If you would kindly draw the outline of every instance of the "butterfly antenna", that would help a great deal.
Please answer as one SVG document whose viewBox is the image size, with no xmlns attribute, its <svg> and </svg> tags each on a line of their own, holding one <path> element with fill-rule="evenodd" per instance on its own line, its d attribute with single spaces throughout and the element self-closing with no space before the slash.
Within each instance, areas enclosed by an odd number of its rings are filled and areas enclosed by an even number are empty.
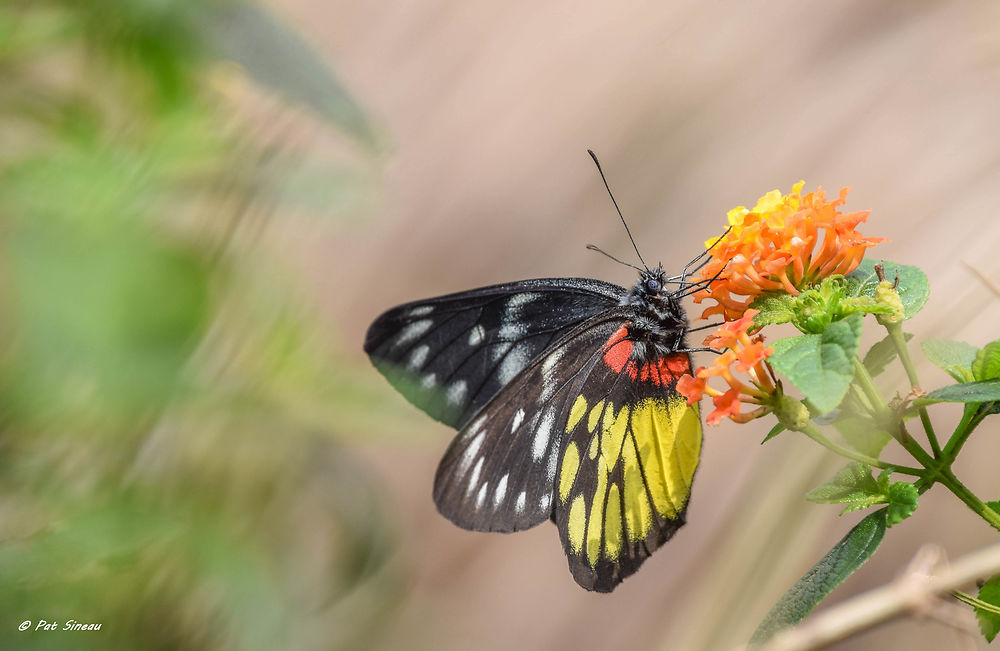
<svg viewBox="0 0 1000 651">
<path fill-rule="evenodd" d="M 608 193 L 619 215 L 631 242 L 643 267 L 648 271 L 648 267 L 645 263 L 632 236 L 629 228 L 608 184 L 607 180 L 596 155 L 592 150 L 588 149 L 588 152 L 592 158 L 606 187 Z"/>
<path fill-rule="evenodd" d="M 589 250 L 595 251 L 600 253 L 611 259 L 616 262 L 626 266 L 628 266 L 641 272 L 644 270 L 637 266 L 627 262 L 621 260 L 601 249 L 593 244 L 589 244 L 585 247 Z"/>
</svg>

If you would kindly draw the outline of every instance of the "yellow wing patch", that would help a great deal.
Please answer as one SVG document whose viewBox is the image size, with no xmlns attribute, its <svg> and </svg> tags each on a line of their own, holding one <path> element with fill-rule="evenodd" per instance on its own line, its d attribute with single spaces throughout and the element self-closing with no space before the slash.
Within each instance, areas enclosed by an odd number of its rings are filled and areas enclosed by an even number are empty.
<svg viewBox="0 0 1000 651">
<path fill-rule="evenodd" d="M 601 554 L 612 561 L 619 556 L 626 540 L 635 543 L 645 540 L 654 525 L 654 511 L 661 519 L 675 520 L 687 504 L 693 478 L 699 459 L 702 436 L 701 424 L 697 404 L 689 407 L 680 395 L 669 395 L 664 398 L 647 398 L 634 405 L 624 405 L 619 409 L 609 401 L 599 401 L 590 408 L 583 396 L 578 397 L 572 408 L 567 426 L 568 434 L 587 416 L 586 426 L 592 440 L 584 444 L 587 456 L 581 460 L 580 449 L 575 442 L 569 442 L 563 456 L 558 487 L 559 497 L 563 504 L 571 500 L 567 526 L 570 545 L 575 553 L 585 553 L 590 566 L 595 567 Z M 594 492 L 586 499 L 579 486 L 587 486 Z M 583 476 L 588 472 L 595 472 L 595 476 Z"/>
<path fill-rule="evenodd" d="M 568 520 L 568 536 L 572 550 L 576 553 L 581 553 L 583 546 L 583 539 L 585 531 L 586 522 L 584 498 L 582 494 L 576 496 L 571 505 Z"/>
<path fill-rule="evenodd" d="M 567 433 L 571 432 L 587 411 L 587 400 L 581 395 L 579 395 L 574 402 L 571 408 L 569 416 L 567 421 L 566 428 Z"/>
<path fill-rule="evenodd" d="M 560 472 L 559 483 L 559 497 L 561 502 L 565 503 L 568 497 L 577 474 L 580 460 L 577 445 L 573 442 L 569 442 L 563 456 Z"/>
</svg>

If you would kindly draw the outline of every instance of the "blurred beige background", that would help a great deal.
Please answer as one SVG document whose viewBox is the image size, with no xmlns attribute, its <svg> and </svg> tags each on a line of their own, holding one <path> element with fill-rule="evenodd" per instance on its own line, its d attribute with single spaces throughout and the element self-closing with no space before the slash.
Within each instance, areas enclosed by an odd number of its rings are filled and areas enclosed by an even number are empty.
<svg viewBox="0 0 1000 651">
<path fill-rule="evenodd" d="M 590 241 L 629 259 L 629 245 L 585 149 L 596 149 L 646 259 L 676 270 L 722 229 L 726 210 L 804 178 L 808 188 L 853 186 L 847 209 L 873 209 L 864 234 L 891 238 L 874 255 L 924 268 L 933 283 L 930 302 L 906 328 L 919 338 L 949 337 L 980 345 L 1000 336 L 1000 300 L 966 265 L 999 282 L 1000 130 L 1000 4 L 987 2 L 669 3 L 489 2 L 378 2 L 294 0 L 276 5 L 326 56 L 381 129 L 389 149 L 366 178 L 382 199 L 361 203 L 350 221 L 290 234 L 289 246 L 345 353 L 371 376 L 360 347 L 365 327 L 382 310 L 401 301 L 518 278 L 583 275 L 628 284 L 633 273 L 583 248 Z M 788 433 L 761 448 L 769 422 L 709 428 L 686 527 L 611 596 L 585 593 L 570 578 L 555 529 L 548 524 L 514 536 L 475 534 L 456 529 L 436 513 L 430 495 L 433 472 L 452 432 L 408 406 L 410 427 L 393 435 L 359 432 L 361 453 L 384 482 L 384 496 L 396 516 L 408 580 L 402 606 L 371 646 L 414 649 L 725 648 L 745 641 L 775 600 L 859 518 L 801 498 L 841 465 L 831 454 Z M 915 517 L 892 529 L 873 561 L 834 593 L 827 605 L 891 580 L 925 542 L 942 545 L 952 557 L 997 540 L 995 533 L 938 486 L 923 498 Z M 938 623 L 910 619 L 891 624 L 839 645 L 839 649 L 938 649 L 985 646 Z M 956 470 L 983 499 L 999 499 L 997 422 L 988 423 L 969 444 Z M 949 382 L 944 374 L 924 363 L 919 370 L 927 389 Z M 887 394 L 903 388 L 901 373 L 880 378 Z M 386 405 L 404 402 L 383 382 Z M 944 430 L 955 412 L 940 411 L 936 420 Z"/>
</svg>

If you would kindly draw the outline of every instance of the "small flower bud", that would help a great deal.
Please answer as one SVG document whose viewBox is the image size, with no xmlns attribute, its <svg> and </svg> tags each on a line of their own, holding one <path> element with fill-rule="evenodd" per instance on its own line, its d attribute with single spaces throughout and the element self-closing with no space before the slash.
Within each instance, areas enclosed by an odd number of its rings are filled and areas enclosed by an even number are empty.
<svg viewBox="0 0 1000 651">
<path fill-rule="evenodd" d="M 810 422 L 810 415 L 808 410 L 802 402 L 782 393 L 775 396 L 773 404 L 774 413 L 778 420 L 786 429 L 794 431 L 800 431 Z"/>
<path fill-rule="evenodd" d="M 875 298 L 878 304 L 888 306 L 892 309 L 892 313 L 884 314 L 876 314 L 876 319 L 879 324 L 883 325 L 887 325 L 899 323 L 904 320 L 904 311 L 901 299 L 893 283 L 884 280 L 880 282 L 875 292 Z"/>
</svg>

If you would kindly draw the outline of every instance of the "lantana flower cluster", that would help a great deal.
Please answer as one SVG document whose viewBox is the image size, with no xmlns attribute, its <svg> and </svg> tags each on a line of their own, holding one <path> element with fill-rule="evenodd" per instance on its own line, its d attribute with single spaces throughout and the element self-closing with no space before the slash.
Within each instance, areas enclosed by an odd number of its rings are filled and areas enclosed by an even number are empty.
<svg viewBox="0 0 1000 651">
<path fill-rule="evenodd" d="M 822 189 L 802 195 L 803 180 L 793 186 L 791 193 L 785 195 L 774 189 L 759 199 L 753 209 L 740 206 L 726 213 L 731 229 L 720 239 L 706 242 L 712 260 L 700 271 L 703 280 L 719 277 L 693 296 L 696 304 L 710 298 L 718 303 L 704 310 L 702 318 L 718 314 L 728 321 L 740 318 L 754 299 L 765 292 L 779 292 L 796 295 L 805 287 L 831 275 L 849 273 L 857 267 L 867 249 L 881 242 L 884 238 L 866 238 L 855 229 L 865 221 L 870 211 L 843 213 L 838 208 L 845 203 L 849 188 L 842 188 L 837 199 L 828 200 Z"/>
<path fill-rule="evenodd" d="M 761 197 L 752 210 L 741 206 L 727 212 L 730 228 L 723 236 L 706 242 L 710 259 L 700 272 L 701 279 L 707 286 L 693 295 L 696 303 L 712 298 L 717 304 L 707 308 L 700 318 L 722 315 L 725 323 L 705 340 L 705 345 L 721 352 L 711 366 L 698 368 L 693 375 L 684 375 L 676 387 L 693 404 L 707 394 L 712 397 L 715 408 L 705 420 L 714 426 L 727 417 L 737 422 L 746 422 L 771 412 L 780 396 L 780 386 L 766 360 L 774 350 L 764 346 L 763 335 L 756 334 L 753 319 L 759 312 L 748 307 L 758 297 L 766 293 L 798 295 L 803 289 L 830 276 L 848 274 L 860 264 L 867 249 L 881 242 L 884 238 L 867 238 L 857 231 L 857 226 L 865 221 L 870 211 L 843 213 L 838 209 L 846 202 L 848 188 L 841 189 L 837 199 L 829 200 L 821 189 L 802 195 L 803 182 L 799 181 L 788 195 L 775 189 Z M 714 377 L 722 378 L 729 388 L 723 391 L 707 383 Z M 756 409 L 743 413 L 743 404 L 756 405 Z M 747 381 L 739 379 L 736 374 L 747 376 Z"/>
<path fill-rule="evenodd" d="M 698 368 L 694 376 L 685 375 L 680 378 L 676 389 L 688 398 L 688 404 L 695 404 L 705 393 L 712 397 L 715 408 L 706 419 L 710 425 L 717 425 L 727 416 L 737 422 L 747 422 L 766 413 L 766 404 L 770 395 L 774 393 L 777 384 L 772 371 L 765 361 L 774 349 L 765 347 L 762 335 L 751 336 L 748 331 L 753 327 L 753 318 L 759 311 L 749 308 L 739 320 L 725 323 L 717 331 L 706 338 L 704 344 L 722 353 L 711 366 Z M 728 384 L 728 390 L 723 391 L 709 385 L 708 380 L 712 377 L 719 377 Z M 757 411 L 741 413 L 742 404 L 759 405 Z M 749 375 L 749 383 L 739 380 L 733 372 Z"/>
</svg>

